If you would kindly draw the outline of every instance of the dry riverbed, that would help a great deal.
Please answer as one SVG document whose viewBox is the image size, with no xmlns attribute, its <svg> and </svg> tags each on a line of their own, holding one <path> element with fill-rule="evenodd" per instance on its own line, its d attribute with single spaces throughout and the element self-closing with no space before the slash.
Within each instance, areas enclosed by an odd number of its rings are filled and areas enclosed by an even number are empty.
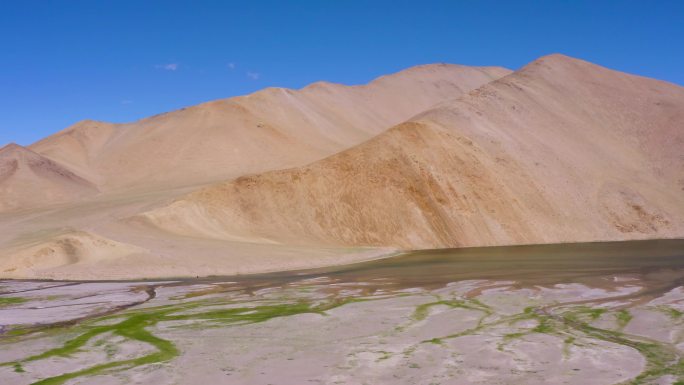
<svg viewBox="0 0 684 385">
<path fill-rule="evenodd" d="M 684 384 L 684 272 L 681 259 L 667 259 L 667 264 L 655 259 L 635 267 L 608 273 L 603 267 L 580 262 L 573 268 L 532 272 L 520 261 L 506 274 L 494 274 L 486 269 L 469 273 L 487 278 L 476 279 L 458 274 L 460 264 L 450 261 L 453 273 L 440 266 L 427 284 L 415 269 L 424 264 L 427 271 L 436 268 L 429 263 L 406 259 L 362 264 L 344 270 L 314 271 L 252 277 L 154 282 L 78 282 L 0 281 L 0 384 L 297 384 L 441 384 Z"/>
</svg>

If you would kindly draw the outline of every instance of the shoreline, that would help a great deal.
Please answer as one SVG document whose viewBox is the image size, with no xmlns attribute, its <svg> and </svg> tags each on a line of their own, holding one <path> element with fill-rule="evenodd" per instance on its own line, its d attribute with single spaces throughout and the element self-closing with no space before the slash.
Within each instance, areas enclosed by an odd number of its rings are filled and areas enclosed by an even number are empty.
<svg viewBox="0 0 684 385">
<path fill-rule="evenodd" d="M 523 249 L 558 248 L 562 250 L 563 248 L 570 249 L 580 247 L 592 248 L 597 246 L 602 247 L 617 245 L 633 244 L 637 246 L 645 246 L 649 243 L 666 242 L 683 242 L 681 253 L 684 257 L 684 238 L 655 238 L 653 239 L 644 239 L 617 241 L 570 242 L 558 243 L 550 243 L 486 246 L 434 249 L 403 250 L 384 248 L 370 248 L 355 252 L 336 255 L 340 260 L 336 263 L 310 263 L 306 266 L 289 268 L 257 269 L 246 273 L 203 275 L 174 275 L 152 277 L 148 276 L 117 279 L 113 278 L 95 278 L 91 279 L 61 278 L 57 277 L 53 278 L 7 278 L 0 276 L 0 280 L 6 281 L 59 282 L 100 282 L 104 283 L 127 282 L 142 282 L 177 281 L 182 282 L 200 280 L 244 279 L 257 278 L 270 275 L 286 275 L 291 272 L 293 276 L 306 274 L 321 270 L 349 267 L 359 264 L 388 259 L 404 255 L 435 254 L 467 254 L 489 253 L 499 250 L 519 251 Z M 312 247 L 312 251 L 318 250 Z"/>
<path fill-rule="evenodd" d="M 279 269 L 267 269 L 245 273 L 206 275 L 195 275 L 191 274 L 187 275 L 150 277 L 135 277 L 118 279 L 114 278 L 91 279 L 61 278 L 57 277 L 53 278 L 39 278 L 23 277 L 19 278 L 5 277 L 0 274 L 0 281 L 15 281 L 19 282 L 23 281 L 38 282 L 81 282 L 85 283 L 94 282 L 100 283 L 137 282 L 180 281 L 246 277 L 292 272 L 339 267 L 390 258 L 411 252 L 394 249 L 382 248 L 377 248 L 346 254 L 341 254 L 341 259 L 339 263 L 323 264 L 312 263 L 307 266 Z M 368 253 L 367 257 L 361 257 Z"/>
</svg>

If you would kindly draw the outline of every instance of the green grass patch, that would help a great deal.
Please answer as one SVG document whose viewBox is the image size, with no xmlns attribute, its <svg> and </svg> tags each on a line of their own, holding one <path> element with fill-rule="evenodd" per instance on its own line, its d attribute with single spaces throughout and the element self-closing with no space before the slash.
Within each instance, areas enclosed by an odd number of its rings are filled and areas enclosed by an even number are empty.
<svg viewBox="0 0 684 385">
<path fill-rule="evenodd" d="M 662 306 L 658 308 L 670 317 L 670 318 L 674 320 L 678 320 L 682 318 L 684 316 L 684 312 L 681 311 L 667 306 Z"/>
<path fill-rule="evenodd" d="M 551 333 L 555 330 L 554 329 L 551 323 L 551 319 L 548 317 L 541 316 L 537 318 L 539 322 L 537 326 L 532 329 L 532 332 L 537 333 L 543 333 L 547 334 Z"/>
<path fill-rule="evenodd" d="M 0 308 L 9 306 L 14 305 L 21 304 L 27 302 L 27 298 L 15 297 L 0 297 Z"/>
<path fill-rule="evenodd" d="M 424 320 L 428 315 L 431 307 L 442 305 L 452 308 L 459 308 L 483 312 L 490 315 L 491 311 L 487 306 L 476 300 L 440 300 L 435 302 L 425 303 L 417 306 L 411 318 L 417 321 Z"/>
<path fill-rule="evenodd" d="M 505 341 L 509 341 L 511 340 L 520 338 L 530 333 L 526 332 L 515 332 L 517 333 L 513 333 L 505 334 L 503 337 Z"/>
<path fill-rule="evenodd" d="M 570 357 L 570 350 L 571 346 L 575 344 L 576 339 L 577 338 L 573 336 L 569 336 L 563 340 L 563 355 L 566 359 Z"/>
<path fill-rule="evenodd" d="M 626 327 L 633 318 L 633 317 L 629 311 L 625 309 L 623 309 L 615 313 L 615 317 L 617 322 L 620 329 Z"/>
<path fill-rule="evenodd" d="M 36 361 L 54 357 L 69 357 L 82 351 L 89 342 L 106 333 L 110 333 L 151 345 L 156 348 L 156 352 L 132 359 L 108 362 L 81 370 L 44 379 L 34 383 L 34 385 L 60 385 L 72 379 L 85 376 L 90 376 L 116 369 L 129 369 L 144 365 L 167 362 L 181 354 L 172 342 L 154 335 L 148 329 L 161 322 L 172 321 L 206 321 L 224 324 L 246 324 L 263 322 L 275 318 L 307 313 L 325 315 L 326 311 L 351 302 L 361 302 L 357 299 L 336 299 L 327 302 L 313 303 L 302 301 L 292 303 L 268 304 L 252 307 L 227 308 L 188 313 L 185 312 L 208 306 L 226 305 L 231 303 L 203 301 L 147 308 L 92 320 L 89 324 L 79 325 L 76 330 L 77 335 L 60 346 L 15 362 L 0 363 L 0 367 L 10 365 L 23 370 L 22 363 Z M 93 326 L 94 323 L 108 320 L 119 321 L 110 324 Z M 97 340 L 94 345 L 99 345 Z"/>
<path fill-rule="evenodd" d="M 593 338 L 626 346 L 630 347 L 638 351 L 647 360 L 646 369 L 635 378 L 625 384 L 634 385 L 643 385 L 652 383 L 656 379 L 665 375 L 672 375 L 680 379 L 684 379 L 684 361 L 679 356 L 678 352 L 669 346 L 653 341 L 641 340 L 631 336 L 626 335 L 621 332 L 594 327 L 585 322 L 579 321 L 570 313 L 565 315 L 565 320 L 576 329 Z"/>
<path fill-rule="evenodd" d="M 382 354 L 382 356 L 377 359 L 376 362 L 383 361 L 381 360 L 386 360 L 392 357 L 392 353 L 385 351 L 379 351 L 376 353 Z"/>
</svg>

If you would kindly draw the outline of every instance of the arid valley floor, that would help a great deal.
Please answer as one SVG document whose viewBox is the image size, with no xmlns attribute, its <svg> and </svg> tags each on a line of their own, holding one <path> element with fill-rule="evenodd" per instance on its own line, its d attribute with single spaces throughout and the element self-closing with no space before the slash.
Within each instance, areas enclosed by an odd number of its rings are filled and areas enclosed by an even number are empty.
<svg viewBox="0 0 684 385">
<path fill-rule="evenodd" d="M 335 268 L 220 278 L 129 282 L 1 281 L 0 318 L 3 324 L 0 339 L 0 376 L 5 384 L 190 384 L 381 384 L 682 384 L 684 373 L 684 241 L 672 240 L 425 251 Z"/>
</svg>

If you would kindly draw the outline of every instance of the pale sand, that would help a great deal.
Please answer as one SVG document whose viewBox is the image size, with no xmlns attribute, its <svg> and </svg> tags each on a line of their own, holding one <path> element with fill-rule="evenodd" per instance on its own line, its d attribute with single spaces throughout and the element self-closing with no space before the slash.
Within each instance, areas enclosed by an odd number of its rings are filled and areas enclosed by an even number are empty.
<svg viewBox="0 0 684 385">
<path fill-rule="evenodd" d="M 123 220 L 138 212 L 162 203 L 188 189 L 174 189 L 147 194 L 129 193 L 100 196 L 74 204 L 53 206 L 48 209 L 37 209 L 11 213 L 0 214 L 0 277 L 11 278 L 63 279 L 80 280 L 125 279 L 208 276 L 258 273 L 345 264 L 394 255 L 396 248 L 359 248 L 303 247 L 233 240 L 215 240 L 179 236 L 163 232 L 157 229 Z"/>
<path fill-rule="evenodd" d="M 12 209 L 30 207 L 52 203 L 78 200 L 85 197 L 94 195 L 98 193 L 98 189 L 94 184 L 72 172 L 67 168 L 48 158 L 26 148 L 15 144 L 10 144 L 0 149 L 0 212 L 7 211 Z"/>
</svg>

